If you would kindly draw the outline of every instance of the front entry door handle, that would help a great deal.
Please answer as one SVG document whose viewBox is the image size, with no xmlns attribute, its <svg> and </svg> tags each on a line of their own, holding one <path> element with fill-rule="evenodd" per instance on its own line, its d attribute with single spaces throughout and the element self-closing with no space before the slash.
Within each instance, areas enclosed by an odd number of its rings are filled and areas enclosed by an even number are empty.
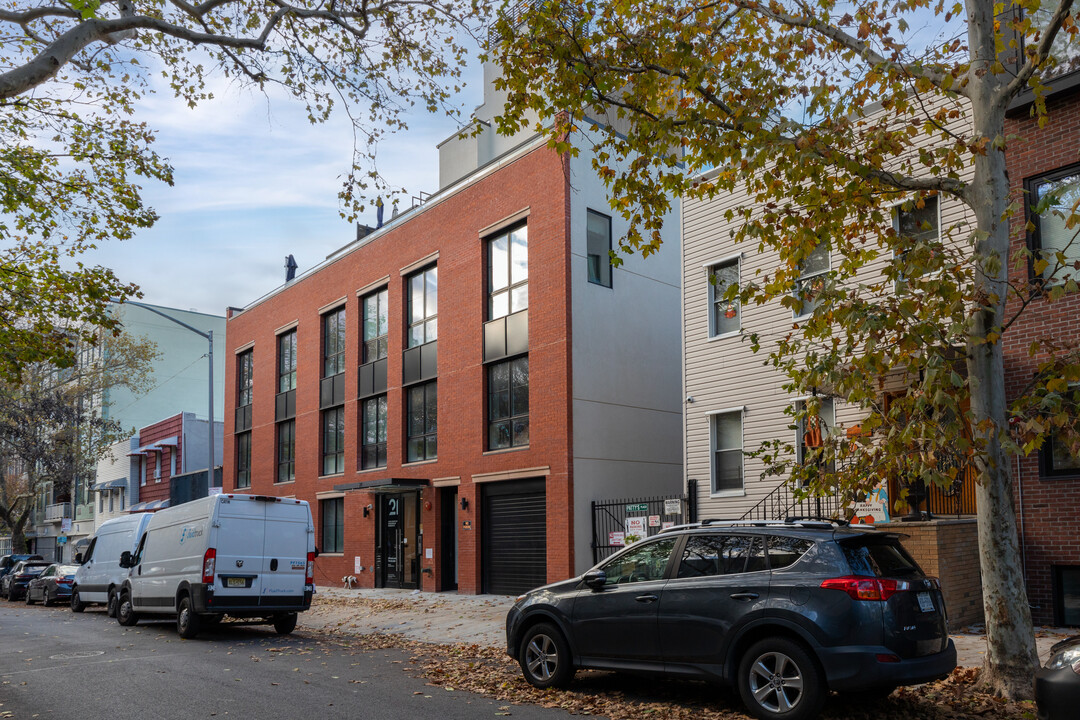
<svg viewBox="0 0 1080 720">
<path fill-rule="evenodd" d="M 751 600 L 759 598 L 759 593 L 748 592 L 741 592 L 737 593 L 734 593 L 730 595 L 731 598 L 737 600 Z"/>
<path fill-rule="evenodd" d="M 648 594 L 646 595 L 642 595 L 635 597 L 636 601 L 644 603 L 650 603 L 654 602 L 658 599 L 658 595 Z"/>
</svg>

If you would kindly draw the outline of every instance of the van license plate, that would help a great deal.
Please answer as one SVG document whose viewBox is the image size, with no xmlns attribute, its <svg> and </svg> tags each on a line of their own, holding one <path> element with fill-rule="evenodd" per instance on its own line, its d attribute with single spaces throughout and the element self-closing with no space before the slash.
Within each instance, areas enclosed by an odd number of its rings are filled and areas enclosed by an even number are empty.
<svg viewBox="0 0 1080 720">
<path fill-rule="evenodd" d="M 232 588 L 246 588 L 246 582 L 245 578 L 229 577 L 231 578 L 227 578 L 227 587 Z"/>
<path fill-rule="evenodd" d="M 934 609 L 934 605 L 931 597 L 928 592 L 921 592 L 917 595 L 920 611 L 923 612 L 932 612 Z"/>
</svg>

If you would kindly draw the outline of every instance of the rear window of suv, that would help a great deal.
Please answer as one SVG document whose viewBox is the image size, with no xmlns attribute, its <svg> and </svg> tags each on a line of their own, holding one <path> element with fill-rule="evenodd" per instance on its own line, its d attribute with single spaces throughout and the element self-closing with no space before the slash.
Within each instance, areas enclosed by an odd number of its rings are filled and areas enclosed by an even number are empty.
<svg viewBox="0 0 1080 720">
<path fill-rule="evenodd" d="M 850 566 L 853 574 L 861 576 L 886 577 L 921 575 L 919 567 L 898 541 L 890 538 L 876 538 L 855 540 L 841 543 L 841 547 Z"/>
</svg>

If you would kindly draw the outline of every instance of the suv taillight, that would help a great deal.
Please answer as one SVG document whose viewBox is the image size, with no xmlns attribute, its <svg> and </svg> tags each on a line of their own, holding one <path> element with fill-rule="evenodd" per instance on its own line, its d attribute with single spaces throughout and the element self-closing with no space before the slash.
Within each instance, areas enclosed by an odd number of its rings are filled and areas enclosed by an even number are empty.
<svg viewBox="0 0 1080 720">
<path fill-rule="evenodd" d="M 820 588 L 840 590 L 847 593 L 853 600 L 862 601 L 886 601 L 895 593 L 909 590 L 910 586 L 907 581 L 888 579 L 871 578 L 860 576 L 845 576 L 824 580 L 821 584 Z"/>
<path fill-rule="evenodd" d="M 314 584 L 314 568 L 315 552 L 308 552 L 307 555 L 306 570 L 305 583 L 309 585 Z"/>
<path fill-rule="evenodd" d="M 204 555 L 202 577 L 202 582 L 208 584 L 214 584 L 216 553 L 216 548 L 208 548 Z"/>
</svg>

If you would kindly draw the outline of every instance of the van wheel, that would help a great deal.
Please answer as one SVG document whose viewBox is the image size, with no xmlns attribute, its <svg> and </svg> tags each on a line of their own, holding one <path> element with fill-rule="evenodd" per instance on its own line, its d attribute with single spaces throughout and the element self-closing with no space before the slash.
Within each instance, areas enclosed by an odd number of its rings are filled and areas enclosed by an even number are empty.
<svg viewBox="0 0 1080 720">
<path fill-rule="evenodd" d="M 86 609 L 86 604 L 82 602 L 78 587 L 73 588 L 70 600 L 70 606 L 72 611 L 76 613 L 81 613 Z"/>
<path fill-rule="evenodd" d="M 117 609 L 116 617 L 118 622 L 121 626 L 130 627 L 136 625 L 139 620 L 139 615 L 134 611 L 129 592 L 122 592 Z"/>
<path fill-rule="evenodd" d="M 520 645 L 518 659 L 526 681 L 537 688 L 564 687 L 570 683 L 574 674 L 569 646 L 559 630 L 551 624 L 542 623 L 534 626 L 527 631 Z"/>
<path fill-rule="evenodd" d="M 176 622 L 177 626 L 177 631 L 181 638 L 188 639 L 192 639 L 196 637 L 201 628 L 201 619 L 194 611 L 189 597 L 185 596 L 180 600 Z"/>
<path fill-rule="evenodd" d="M 740 661 L 737 681 L 739 693 L 750 714 L 762 720 L 805 720 L 817 716 L 826 696 L 824 684 L 815 661 L 803 646 L 785 638 L 766 638 L 752 645 Z"/>
<path fill-rule="evenodd" d="M 106 608 L 108 617 L 115 618 L 117 615 L 118 598 L 114 589 L 110 589 L 108 592 L 107 601 L 107 606 Z"/>
<path fill-rule="evenodd" d="M 290 634 L 296 628 L 298 617 L 297 613 L 289 613 L 287 614 L 274 616 L 272 620 L 274 628 L 277 634 L 284 635 Z"/>
</svg>

